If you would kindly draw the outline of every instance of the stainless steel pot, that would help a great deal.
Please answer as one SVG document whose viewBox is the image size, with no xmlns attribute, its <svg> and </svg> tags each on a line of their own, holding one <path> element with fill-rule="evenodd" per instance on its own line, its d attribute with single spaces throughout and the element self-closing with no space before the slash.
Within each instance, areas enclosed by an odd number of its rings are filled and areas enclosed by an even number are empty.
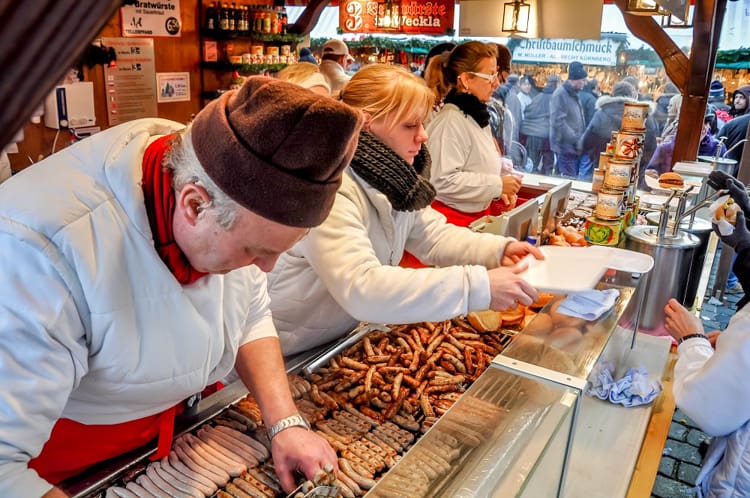
<svg viewBox="0 0 750 498">
<path fill-rule="evenodd" d="M 702 156 L 702 155 L 697 158 L 699 162 L 711 164 L 714 170 L 719 170 L 724 172 L 732 176 L 736 176 L 737 170 L 737 161 L 733 159 L 711 156 Z"/>
<path fill-rule="evenodd" d="M 686 292 L 684 300 L 680 303 L 687 307 L 692 306 L 696 296 L 699 280 L 704 263 L 710 237 L 713 230 L 710 222 L 702 218 L 695 217 L 691 227 L 689 219 L 684 219 L 680 224 L 680 229 L 696 236 L 699 240 L 699 244 L 695 251 L 693 262 L 688 279 Z M 658 226 L 660 213 L 654 212 L 646 214 L 646 218 L 649 224 Z M 668 227 L 667 232 L 671 234 L 672 228 L 671 223 Z"/>
<path fill-rule="evenodd" d="M 664 324 L 664 307 L 670 298 L 674 298 L 681 302 L 685 301 L 686 293 L 691 270 L 695 262 L 697 248 L 700 244 L 699 238 L 680 229 L 676 236 L 657 236 L 657 227 L 646 225 L 627 227 L 626 232 L 625 248 L 650 255 L 654 260 L 654 267 L 648 275 L 648 280 L 639 292 L 645 292 L 640 318 L 640 327 L 649 330 L 656 329 Z"/>
</svg>

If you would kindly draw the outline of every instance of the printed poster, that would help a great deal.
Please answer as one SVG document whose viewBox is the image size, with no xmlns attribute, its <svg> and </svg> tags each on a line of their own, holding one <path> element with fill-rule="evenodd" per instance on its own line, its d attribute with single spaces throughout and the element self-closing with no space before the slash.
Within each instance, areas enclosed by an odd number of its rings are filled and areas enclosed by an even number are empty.
<svg viewBox="0 0 750 498">
<path fill-rule="evenodd" d="M 180 36 L 181 29 L 180 6 L 180 0 L 164 0 L 142 1 L 135 0 L 134 4 L 121 7 L 120 12 L 122 36 L 127 37 L 173 37 Z"/>
</svg>

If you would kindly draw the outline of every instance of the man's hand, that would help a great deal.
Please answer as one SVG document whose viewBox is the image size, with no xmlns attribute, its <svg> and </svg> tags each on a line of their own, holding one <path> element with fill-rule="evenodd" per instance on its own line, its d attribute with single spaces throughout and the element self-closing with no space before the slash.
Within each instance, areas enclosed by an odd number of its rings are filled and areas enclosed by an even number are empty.
<svg viewBox="0 0 750 498">
<path fill-rule="evenodd" d="M 736 221 L 734 229 L 730 235 L 721 235 L 717 223 L 712 223 L 713 230 L 725 244 L 733 248 L 737 254 L 738 253 L 750 247 L 750 231 L 747 226 L 744 211 L 739 211 L 736 216 Z"/>
<path fill-rule="evenodd" d="M 515 308 L 520 304 L 527 306 L 539 299 L 536 289 L 517 275 L 526 269 L 527 265 L 523 264 L 519 264 L 511 267 L 501 267 L 488 270 L 490 283 L 491 299 L 490 308 L 494 310 L 501 311 Z"/>
<path fill-rule="evenodd" d="M 272 441 L 272 452 L 275 469 L 284 490 L 288 493 L 296 487 L 294 472 L 299 471 L 304 474 L 307 479 L 312 480 L 319 469 L 323 469 L 328 463 L 338 472 L 337 456 L 335 452 L 325 440 L 313 432 L 301 427 L 292 427 L 277 434 Z"/>
<path fill-rule="evenodd" d="M 538 248 L 526 242 L 510 242 L 505 247 L 502 260 L 501 262 L 502 266 L 512 266 L 516 264 L 528 254 L 532 254 L 538 260 L 544 259 L 544 256 Z"/>
<path fill-rule="evenodd" d="M 709 175 L 708 184 L 718 190 L 721 189 L 725 189 L 729 190 L 730 195 L 740 207 L 745 215 L 746 219 L 750 218 L 750 198 L 749 198 L 745 187 L 740 181 L 724 172 L 719 170 L 714 170 Z"/>
<path fill-rule="evenodd" d="M 514 175 L 508 175 L 500 177 L 503 183 L 502 194 L 507 195 L 515 195 L 520 189 L 522 184 L 521 179 Z"/>
<path fill-rule="evenodd" d="M 664 309 L 666 315 L 665 320 L 665 328 L 674 339 L 679 341 L 683 337 L 691 334 L 700 333 L 704 333 L 703 325 L 700 319 L 691 313 L 675 299 L 670 299 Z"/>
</svg>

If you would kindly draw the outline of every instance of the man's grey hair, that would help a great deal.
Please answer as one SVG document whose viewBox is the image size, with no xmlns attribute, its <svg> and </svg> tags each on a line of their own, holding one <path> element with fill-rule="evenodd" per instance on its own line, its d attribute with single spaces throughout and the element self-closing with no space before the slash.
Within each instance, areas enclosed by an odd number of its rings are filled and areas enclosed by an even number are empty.
<svg viewBox="0 0 750 498">
<path fill-rule="evenodd" d="M 173 190 L 179 192 L 184 186 L 193 183 L 201 186 L 207 191 L 210 201 L 201 206 L 200 217 L 208 214 L 213 215 L 218 224 L 226 230 L 231 229 L 239 213 L 240 205 L 224 193 L 214 182 L 206 172 L 196 155 L 191 138 L 191 127 L 189 124 L 184 130 L 176 135 L 165 158 L 164 166 L 170 168 L 173 174 L 172 183 Z"/>
</svg>

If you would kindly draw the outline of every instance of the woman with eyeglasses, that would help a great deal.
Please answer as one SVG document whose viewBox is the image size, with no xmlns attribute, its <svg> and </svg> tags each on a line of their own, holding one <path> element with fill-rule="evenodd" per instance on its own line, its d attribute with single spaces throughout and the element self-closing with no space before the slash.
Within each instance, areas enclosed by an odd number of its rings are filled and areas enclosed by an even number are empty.
<svg viewBox="0 0 750 498">
<path fill-rule="evenodd" d="M 429 70 L 441 86 L 450 88 L 442 108 L 426 126 L 429 137 L 427 144 L 433 159 L 430 180 L 437 193 L 433 207 L 444 214 L 451 223 L 461 226 L 467 226 L 480 217 L 489 213 L 490 203 L 499 197 L 515 195 L 520 188 L 520 180 L 512 175 L 502 176 L 502 157 L 492 134 L 487 103 L 500 83 L 498 73 L 496 48 L 492 45 L 476 41 L 470 41 L 457 46 L 450 52 L 434 57 L 430 64 Z"/>
<path fill-rule="evenodd" d="M 354 156 L 346 172 L 328 219 L 282 256 L 268 277 L 270 305 L 284 355 L 294 354 L 326 343 L 347 334 L 361 321 L 384 323 L 408 323 L 445 320 L 471 311 L 490 308 L 500 310 L 531 303 L 537 296 L 536 290 L 516 274 L 523 268 L 516 264 L 529 253 L 541 259 L 539 250 L 527 243 L 493 235 L 476 233 L 447 223 L 444 217 L 430 207 L 436 191 L 423 176 L 430 168 L 430 155 L 424 144 L 428 137 L 422 123 L 432 107 L 434 96 L 422 79 L 401 67 L 377 64 L 364 67 L 353 76 L 341 94 L 342 101 L 364 113 L 365 121 Z M 397 266 L 406 249 L 434 268 L 413 269 Z"/>
</svg>

